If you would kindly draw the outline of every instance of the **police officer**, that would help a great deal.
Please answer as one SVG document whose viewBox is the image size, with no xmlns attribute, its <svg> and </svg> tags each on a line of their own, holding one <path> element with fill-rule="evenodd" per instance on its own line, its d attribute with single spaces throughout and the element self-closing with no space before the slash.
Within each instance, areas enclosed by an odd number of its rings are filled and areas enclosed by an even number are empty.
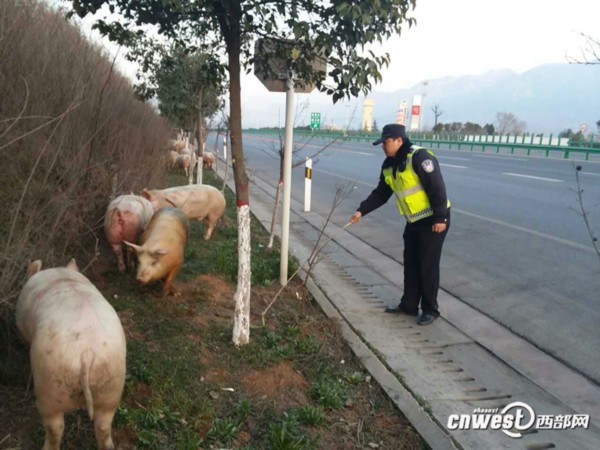
<svg viewBox="0 0 600 450">
<path fill-rule="evenodd" d="M 407 220 L 403 235 L 404 245 L 404 293 L 398 306 L 385 308 L 388 313 L 418 316 L 419 303 L 422 311 L 416 322 L 420 325 L 430 325 L 439 315 L 437 297 L 439 286 L 439 265 L 443 243 L 450 225 L 450 205 L 438 161 L 430 150 L 413 145 L 406 135 L 404 125 L 389 124 L 384 126 L 381 137 L 373 145 L 381 144 L 386 157 L 382 166 L 378 185 L 360 205 L 358 209 L 350 218 L 350 223 L 356 223 L 360 218 L 384 204 L 394 193 L 399 211 Z"/>
</svg>

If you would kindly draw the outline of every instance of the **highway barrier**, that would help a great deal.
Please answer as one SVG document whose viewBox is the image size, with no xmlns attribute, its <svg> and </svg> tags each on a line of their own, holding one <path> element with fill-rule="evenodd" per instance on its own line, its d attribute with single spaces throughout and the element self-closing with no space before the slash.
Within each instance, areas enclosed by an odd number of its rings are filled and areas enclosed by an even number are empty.
<svg viewBox="0 0 600 450">
<path fill-rule="evenodd" d="M 413 143 L 433 149 L 439 148 L 482 152 L 489 153 L 531 156 L 557 157 L 567 159 L 586 160 L 600 160 L 600 140 L 592 134 L 586 137 L 578 135 L 580 139 L 576 140 L 550 135 L 546 137 L 542 134 L 500 135 L 479 135 L 441 134 L 414 132 L 408 134 Z M 379 138 L 380 134 L 355 133 L 345 133 L 341 131 L 295 129 L 294 134 L 297 139 L 311 137 L 312 139 L 333 140 L 348 142 L 371 142 Z M 243 133 L 266 136 L 277 137 L 284 131 L 277 129 L 245 129 Z"/>
</svg>

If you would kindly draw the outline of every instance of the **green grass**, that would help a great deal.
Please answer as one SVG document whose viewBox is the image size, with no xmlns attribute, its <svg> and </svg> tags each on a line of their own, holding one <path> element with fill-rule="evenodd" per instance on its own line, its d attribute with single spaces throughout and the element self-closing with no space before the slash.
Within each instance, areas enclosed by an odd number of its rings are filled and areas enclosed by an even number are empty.
<svg viewBox="0 0 600 450">
<path fill-rule="evenodd" d="M 339 429 L 329 431 L 329 425 L 339 423 L 348 399 L 359 405 L 361 398 L 367 399 L 361 417 L 368 417 L 382 411 L 394 415 L 393 409 L 384 395 L 366 384 L 361 367 L 357 365 L 337 330 L 310 300 L 299 300 L 294 293 L 301 288 L 295 281 L 269 312 L 267 326 L 262 327 L 254 309 L 250 343 L 237 349 L 232 343 L 233 299 L 220 299 L 225 306 L 215 309 L 203 284 L 193 285 L 198 274 L 210 274 L 230 282 L 234 292 L 237 267 L 237 226 L 234 197 L 227 193 L 227 210 L 212 239 L 206 243 L 202 238 L 202 223 L 193 223 L 191 236 L 187 244 L 183 270 L 175 281 L 175 286 L 185 283 L 191 288 L 178 300 L 162 296 L 160 283 L 142 287 L 134 282 L 134 272 L 121 273 L 111 264 L 98 281 L 98 287 L 122 317 L 127 333 L 127 371 L 124 395 L 113 422 L 115 432 L 126 431 L 135 449 L 188 450 L 215 448 L 302 450 L 319 448 L 319 435 L 330 432 L 338 440 Z M 279 365 L 290 367 L 305 380 L 303 395 L 308 404 L 281 405 L 271 398 L 251 397 L 244 384 L 244 377 Z M 279 260 L 277 251 L 265 251 L 268 236 L 256 219 L 252 221 L 252 257 L 253 287 L 260 286 L 267 297 L 278 291 Z M 84 413 L 71 413 L 68 417 L 62 450 L 94 448 L 93 428 Z M 28 446 L 13 448 L 40 448 L 43 441 L 43 430 L 38 421 L 27 431 Z M 22 361 L 3 376 L 11 380 L 25 370 Z M 265 300 L 253 294 L 252 302 L 262 311 Z M 220 186 L 211 173 L 206 173 L 203 181 Z M 185 184 L 183 177 L 171 176 L 171 184 Z M 354 442 L 355 430 L 344 437 L 345 443 Z M 228 306 L 227 317 L 215 316 Z M 298 263 L 291 260 L 290 274 Z"/>
<path fill-rule="evenodd" d="M 295 415 L 285 413 L 282 419 L 270 425 L 268 438 L 269 448 L 273 450 L 305 450 L 317 448 L 317 439 L 312 439 L 305 433 L 301 431 L 299 423 Z"/>
</svg>

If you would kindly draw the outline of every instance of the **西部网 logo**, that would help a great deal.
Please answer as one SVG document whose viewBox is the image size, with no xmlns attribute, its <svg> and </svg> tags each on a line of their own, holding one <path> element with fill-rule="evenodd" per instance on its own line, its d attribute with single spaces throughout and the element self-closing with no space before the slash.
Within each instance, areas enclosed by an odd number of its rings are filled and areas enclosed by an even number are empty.
<svg viewBox="0 0 600 450">
<path fill-rule="evenodd" d="M 566 415 L 536 415 L 532 407 L 523 402 L 514 402 L 501 409 L 488 409 L 476 408 L 472 414 L 452 414 L 448 417 L 447 426 L 448 430 L 500 430 L 512 438 L 522 438 L 522 433 L 531 428 L 540 429 L 565 429 L 582 428 L 587 429 L 589 425 L 589 415 L 578 414 Z"/>
</svg>

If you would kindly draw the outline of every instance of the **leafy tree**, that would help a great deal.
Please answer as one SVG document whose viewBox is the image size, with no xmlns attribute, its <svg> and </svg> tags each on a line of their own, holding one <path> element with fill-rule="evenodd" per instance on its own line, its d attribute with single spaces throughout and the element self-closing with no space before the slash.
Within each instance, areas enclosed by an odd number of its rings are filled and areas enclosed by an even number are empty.
<svg viewBox="0 0 600 450">
<path fill-rule="evenodd" d="M 559 135 L 560 138 L 571 138 L 571 137 L 573 134 L 571 127 L 560 132 Z"/>
<path fill-rule="evenodd" d="M 490 123 L 491 124 L 486 124 L 483 128 L 484 131 L 489 135 L 494 135 L 495 133 L 495 129 L 494 125 Z"/>
<path fill-rule="evenodd" d="M 481 134 L 483 130 L 482 128 L 479 124 L 470 122 L 466 122 L 463 127 L 462 131 L 467 134 Z"/>
<path fill-rule="evenodd" d="M 432 128 L 433 132 L 438 133 L 439 133 L 444 130 L 444 124 L 442 123 L 438 123 Z"/>
<path fill-rule="evenodd" d="M 596 124 L 598 133 L 600 133 L 600 120 L 596 121 Z"/>
<path fill-rule="evenodd" d="M 455 132 L 459 132 L 462 130 L 463 126 L 461 122 L 454 122 L 448 125 L 450 125 L 450 131 Z"/>
<path fill-rule="evenodd" d="M 159 102 L 159 108 L 162 114 L 166 116 L 182 128 L 189 129 L 191 123 L 199 114 L 207 118 L 213 116 L 219 109 L 221 105 L 220 96 L 222 92 L 221 86 L 211 86 L 203 75 L 206 73 L 206 55 L 198 54 L 188 54 L 182 47 L 174 47 L 164 54 L 159 64 L 152 73 L 156 86 L 153 90 Z M 149 95 L 150 88 L 144 94 Z"/>
<path fill-rule="evenodd" d="M 134 36 L 147 33 L 146 25 L 154 26 L 158 33 L 187 47 L 194 45 L 204 52 L 226 53 L 226 59 L 222 63 L 227 69 L 229 77 L 230 130 L 238 213 L 238 258 L 239 264 L 233 341 L 237 346 L 249 342 L 250 263 L 249 191 L 242 143 L 240 77 L 241 69 L 254 62 L 251 50 L 256 38 L 269 36 L 276 45 L 274 52 L 287 58 L 290 70 L 299 80 L 310 83 L 314 82 L 319 90 L 332 96 L 334 102 L 343 98 L 368 93 L 372 87 L 372 80 L 381 81 L 380 67 L 389 64 L 389 54 L 378 55 L 367 47 L 401 32 L 402 24 L 413 25 L 415 20 L 408 17 L 409 9 L 415 5 L 415 0 L 391 0 L 383 2 L 367 0 L 349 1 L 297 0 L 73 0 L 73 12 L 83 17 L 89 14 L 98 14 L 103 6 L 108 6 L 108 11 L 122 15 L 117 19 L 110 18 L 107 13 L 101 18 L 97 18 L 94 26 L 104 35 L 125 44 Z M 332 69 L 326 74 L 312 69 L 312 61 L 318 55 L 324 55 Z M 264 55 L 259 62 L 266 73 L 270 56 Z M 295 42 L 290 50 L 290 38 Z"/>
<path fill-rule="evenodd" d="M 578 133 L 572 133 L 570 137 L 570 144 L 573 145 L 578 145 L 583 144 L 586 140 L 584 134 L 580 131 L 576 132 Z"/>
</svg>

